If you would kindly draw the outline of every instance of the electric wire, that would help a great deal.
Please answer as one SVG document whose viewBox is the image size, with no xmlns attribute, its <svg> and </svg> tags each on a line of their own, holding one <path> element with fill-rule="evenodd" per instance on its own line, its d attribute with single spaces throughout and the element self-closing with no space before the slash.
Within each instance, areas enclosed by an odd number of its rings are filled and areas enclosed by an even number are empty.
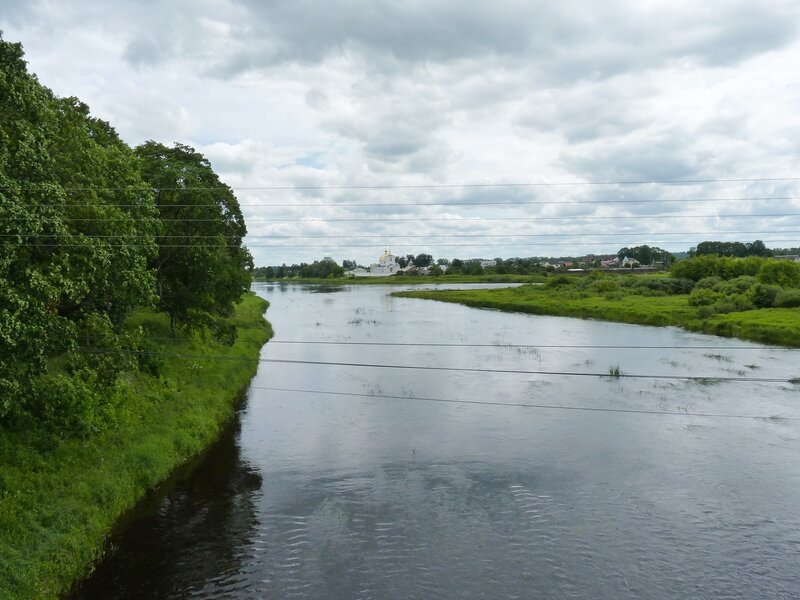
<svg viewBox="0 0 800 600">
<path fill-rule="evenodd" d="M 519 187 L 545 187 L 635 185 L 682 185 L 701 184 L 800 181 L 800 177 L 760 177 L 756 178 L 737 178 L 677 179 L 583 181 L 497 182 L 422 184 L 390 184 L 352 185 L 234 186 L 229 185 L 212 187 L 196 186 L 170 187 L 131 186 L 115 187 L 90 187 L 68 186 L 60 189 L 72 191 L 140 191 L 144 190 L 165 191 L 218 191 L 222 189 L 235 190 L 269 190 L 280 191 L 303 190 L 366 190 L 413 189 L 488 188 Z M 14 186 L 0 187 L 2 191 L 37 191 L 41 188 L 30 186 L 12 187 Z"/>
<path fill-rule="evenodd" d="M 234 244 L 213 245 L 209 244 L 154 244 L 104 244 L 101 248 L 121 248 L 140 247 L 212 249 L 227 248 L 235 249 L 241 248 L 318 249 L 367 248 L 374 248 L 377 243 L 361 244 L 352 243 L 326 244 L 252 244 L 246 243 L 241 246 Z M 596 246 L 601 243 L 617 245 L 622 242 L 607 242 L 586 241 L 582 242 L 516 242 L 494 243 L 481 242 L 445 243 L 430 242 L 421 245 L 427 248 L 447 248 L 478 247 L 482 248 L 497 247 L 557 247 Z M 95 246 L 84 244 L 51 244 L 17 243 L 17 247 L 50 248 L 77 248 L 96 249 Z M 762 240 L 765 244 L 800 244 L 800 238 L 790 239 Z M 668 240 L 650 239 L 650 243 L 694 244 L 697 240 Z"/>
<path fill-rule="evenodd" d="M 268 344 L 305 345 L 359 346 L 376 347 L 424 347 L 447 348 L 476 348 L 509 349 L 620 349 L 627 350 L 658 349 L 733 350 L 764 351 L 779 349 L 783 351 L 788 350 L 800 350 L 795 348 L 779 346 L 706 345 L 628 345 L 606 344 L 529 344 L 507 343 L 458 343 L 436 342 L 373 342 L 318 340 L 278 340 L 272 339 L 267 342 L 260 340 L 241 339 L 237 338 L 233 343 L 256 343 L 262 345 Z M 201 339 L 182 336 L 146 336 L 142 341 L 169 341 L 173 342 L 204 341 Z M 81 339 L 101 340 L 106 339 L 115 339 L 115 336 L 80 336 Z"/>
<path fill-rule="evenodd" d="M 646 204 L 679 203 L 745 202 L 766 201 L 792 201 L 800 198 L 791 196 L 759 196 L 753 197 L 701 198 L 633 199 L 571 200 L 510 200 L 476 201 L 456 200 L 436 202 L 370 202 L 352 203 L 348 202 L 292 203 L 239 203 L 239 208 L 339 208 L 415 206 L 493 206 L 516 205 L 593 205 L 602 206 L 606 204 Z M 221 208 L 218 203 L 207 204 L 161 203 L 154 204 L 80 203 L 69 202 L 69 204 L 59 205 L 59 208 L 103 208 L 107 207 L 126 208 L 193 208 Z"/>
<path fill-rule="evenodd" d="M 326 222 L 375 222 L 380 223 L 410 221 L 418 222 L 437 221 L 456 221 L 464 223 L 475 222 L 502 221 L 553 221 L 618 220 L 625 220 L 676 219 L 681 218 L 690 219 L 713 218 L 780 218 L 800 216 L 800 213 L 770 213 L 762 214 L 658 214 L 636 215 L 581 215 L 559 216 L 477 217 L 397 217 L 375 218 L 333 218 L 311 217 L 293 219 L 249 218 L 246 223 L 261 222 L 279 223 L 296 222 L 307 222 L 311 223 Z M 127 215 L 120 217 L 94 217 L 78 218 L 74 217 L 64 218 L 59 217 L 52 219 L 61 222 L 100 222 L 141 220 L 137 217 Z M 196 218 L 182 219 L 171 218 L 167 219 L 158 219 L 154 217 L 153 221 L 183 223 L 206 222 L 219 222 L 219 219 L 200 219 Z M 45 221 L 51 217 L 12 217 L 10 218 L 0 218 L 0 222 Z"/>
<path fill-rule="evenodd" d="M 596 232 L 546 233 L 488 233 L 474 234 L 470 233 L 416 234 L 409 234 L 385 232 L 370 234 L 264 234 L 260 235 L 248 234 L 246 239 L 366 239 L 391 237 L 415 239 L 438 238 L 450 239 L 457 238 L 504 238 L 571 237 L 578 235 L 585 237 L 644 236 L 683 235 L 766 235 L 800 234 L 800 230 L 749 230 L 723 231 L 653 232 L 632 232 L 628 231 L 595 233 Z M 26 232 L 24 233 L 0 233 L 0 238 L 25 237 L 54 238 L 69 237 L 77 237 L 89 239 L 151 239 L 149 234 L 94 234 L 72 233 L 44 233 Z M 238 239 L 243 236 L 236 234 L 205 235 L 201 234 L 152 235 L 155 240 L 168 239 L 210 239 L 231 238 Z"/>
<path fill-rule="evenodd" d="M 800 417 L 785 417 L 777 415 L 766 416 L 758 415 L 720 413 L 703 413 L 683 411 L 673 411 L 646 409 L 628 409 L 605 407 L 591 407 L 568 405 L 559 405 L 532 403 L 519 403 L 438 398 L 415 396 L 409 396 L 316 390 L 252 385 L 249 389 L 321 395 L 412 401 L 487 406 L 492 406 L 571 411 L 577 411 L 647 415 L 663 415 L 689 417 L 720 418 L 763 420 L 800 421 Z"/>
<path fill-rule="evenodd" d="M 213 355 L 201 355 L 144 351 L 121 350 L 130 354 L 199 360 L 217 360 L 250 361 L 265 363 L 366 368 L 454 372 L 464 372 L 506 374 L 539 375 L 574 377 L 585 377 L 619 379 L 641 379 L 674 380 L 702 382 L 733 382 L 778 383 L 800 383 L 800 378 L 744 377 L 720 376 L 696 376 L 674 375 L 583 372 L 551 370 L 500 369 L 461 367 L 447 367 L 424 365 L 407 365 L 334 361 L 323 361 L 274 358 L 259 358 Z M 109 354 L 109 351 L 94 351 L 82 348 L 81 352 L 88 354 Z"/>
</svg>

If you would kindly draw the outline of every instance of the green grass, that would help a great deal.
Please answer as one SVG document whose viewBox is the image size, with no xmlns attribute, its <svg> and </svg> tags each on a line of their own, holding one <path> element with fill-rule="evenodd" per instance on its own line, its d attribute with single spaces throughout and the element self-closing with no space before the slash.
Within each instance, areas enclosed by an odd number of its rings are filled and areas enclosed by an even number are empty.
<svg viewBox="0 0 800 600">
<path fill-rule="evenodd" d="M 452 274 L 454 275 L 428 276 L 404 276 L 370 277 L 313 278 L 303 278 L 299 277 L 269 280 L 261 278 L 254 279 L 254 281 L 263 282 L 304 284 L 368 285 L 406 285 L 429 284 L 468 283 L 521 283 L 542 282 L 546 280 L 546 276 L 538 275 L 496 274 L 470 275 Z"/>
<path fill-rule="evenodd" d="M 427 299 L 464 304 L 468 306 L 534 314 L 586 318 L 646 325 L 663 326 L 672 325 L 695 331 L 767 343 L 796 347 L 800 347 L 800 309 L 763 309 L 723 314 L 704 319 L 698 315 L 698 309 L 688 305 L 688 295 L 654 296 L 611 294 L 606 296 L 578 293 L 571 287 L 565 290 L 534 286 L 488 290 L 431 290 L 394 292 L 395 296 Z"/>
<path fill-rule="evenodd" d="M 57 441 L 44 433 L 0 433 L 0 599 L 58 598 L 78 579 L 87 575 L 104 550 L 105 538 L 119 517 L 176 468 L 202 452 L 216 438 L 234 414 L 236 402 L 254 374 L 258 363 L 250 360 L 212 360 L 165 357 L 158 377 L 137 373 L 129 375 L 116 389 L 117 416 L 105 431 L 86 440 Z M 155 352 L 238 358 L 258 358 L 261 344 L 273 335 L 270 326 L 262 317 L 268 303 L 250 294 L 237 308 L 235 319 L 240 339 L 253 340 L 257 343 L 237 343 L 230 347 L 199 337 L 151 342 Z M 129 328 L 142 327 L 151 338 L 169 337 L 167 317 L 142 309 L 125 324 Z"/>
</svg>

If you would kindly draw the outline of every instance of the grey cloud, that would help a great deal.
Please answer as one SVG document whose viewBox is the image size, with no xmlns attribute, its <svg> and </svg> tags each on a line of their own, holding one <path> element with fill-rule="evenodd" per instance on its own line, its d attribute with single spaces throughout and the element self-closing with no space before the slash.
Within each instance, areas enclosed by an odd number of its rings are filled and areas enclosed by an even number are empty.
<svg viewBox="0 0 800 600">
<path fill-rule="evenodd" d="M 214 72 L 220 76 L 233 76 L 250 69 L 270 67 L 285 63 L 318 64 L 333 56 L 352 53 L 373 64 L 389 58 L 403 63 L 441 63 L 500 55 L 518 61 L 519 68 L 533 70 L 550 82 L 605 78 L 633 69 L 651 68 L 670 60 L 691 57 L 710 65 L 728 65 L 786 44 L 796 32 L 797 9 L 790 3 L 749 5 L 731 1 L 713 9 L 688 11 L 670 7 L 646 10 L 615 2 L 588 7 L 582 2 L 561 3 L 500 1 L 490 3 L 436 2 L 421 3 L 384 0 L 367 4 L 345 0 L 327 2 L 310 11 L 307 4 L 286 0 L 271 1 L 241 0 L 237 3 L 251 14 L 250 22 L 238 30 L 246 42 L 217 65 Z"/>
<path fill-rule="evenodd" d="M 568 171 L 585 175 L 589 180 L 602 181 L 633 181 L 676 180 L 697 178 L 703 171 L 702 157 L 695 156 L 692 150 L 691 137 L 681 133 L 647 132 L 643 131 L 634 136 L 619 140 L 595 144 L 588 144 L 563 151 L 559 158 Z"/>
<path fill-rule="evenodd" d="M 168 38 L 163 35 L 158 37 L 142 37 L 132 40 L 123 52 L 123 57 L 127 62 L 136 67 L 147 66 L 152 66 L 164 61 L 170 49 L 169 45 Z"/>
</svg>

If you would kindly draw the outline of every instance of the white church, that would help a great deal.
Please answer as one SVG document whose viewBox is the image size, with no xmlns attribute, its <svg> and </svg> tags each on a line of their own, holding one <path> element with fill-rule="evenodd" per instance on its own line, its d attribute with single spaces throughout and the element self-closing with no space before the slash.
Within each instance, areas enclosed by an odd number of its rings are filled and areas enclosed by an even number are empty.
<svg viewBox="0 0 800 600">
<path fill-rule="evenodd" d="M 384 277 L 396 274 L 401 268 L 397 262 L 395 256 L 386 248 L 379 258 L 378 262 L 370 265 L 367 269 L 359 267 L 344 274 L 348 276 L 369 277 Z"/>
</svg>

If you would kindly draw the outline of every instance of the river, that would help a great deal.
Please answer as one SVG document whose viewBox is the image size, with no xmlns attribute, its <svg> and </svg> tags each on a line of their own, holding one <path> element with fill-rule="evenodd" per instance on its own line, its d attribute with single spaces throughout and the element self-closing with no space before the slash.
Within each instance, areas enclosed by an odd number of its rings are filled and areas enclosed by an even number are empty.
<svg viewBox="0 0 800 600">
<path fill-rule="evenodd" d="M 145 503 L 112 538 L 113 550 L 75 598 L 750 598 L 796 598 L 800 591 L 800 385 L 739 379 L 800 376 L 800 352 L 664 328 L 504 313 L 422 300 L 393 298 L 387 285 L 335 287 L 256 284 L 255 291 L 272 303 L 268 313 L 277 337 L 263 348 L 262 357 L 303 363 L 262 362 L 233 427 L 189 473 L 178 476 Z M 617 367 L 621 373 L 667 376 L 663 379 L 557 375 L 553 372 L 607 373 Z M 362 367 L 352 363 L 475 369 L 471 371 Z M 674 377 L 725 377 L 730 381 L 670 379 Z M 296 344 L 292 342 L 347 342 L 343 344 Z"/>
</svg>

